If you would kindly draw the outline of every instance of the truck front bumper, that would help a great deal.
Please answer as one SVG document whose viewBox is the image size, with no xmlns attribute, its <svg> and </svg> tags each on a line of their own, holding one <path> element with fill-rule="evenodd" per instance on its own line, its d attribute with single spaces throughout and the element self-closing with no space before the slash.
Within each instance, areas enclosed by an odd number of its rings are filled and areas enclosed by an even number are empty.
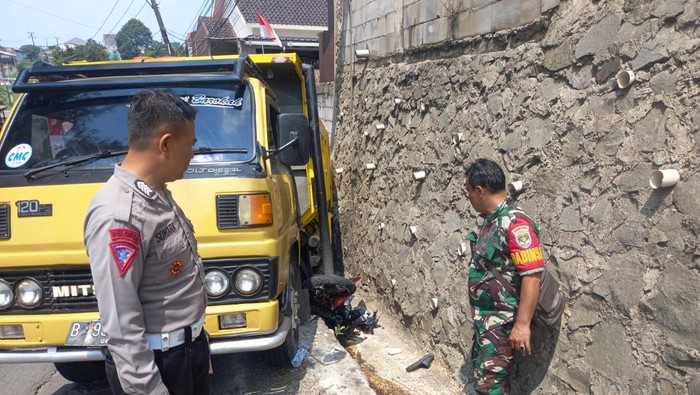
<svg viewBox="0 0 700 395">
<path fill-rule="evenodd" d="M 101 348 L 83 348 L 49 347 L 41 349 L 0 351 L 0 364 L 17 363 L 44 363 L 98 361 L 105 359 Z M 223 354 L 265 350 L 274 348 L 284 343 L 288 332 L 292 326 L 290 317 L 284 317 L 276 331 L 268 335 L 215 340 L 211 339 L 210 346 L 211 354 Z"/>
</svg>

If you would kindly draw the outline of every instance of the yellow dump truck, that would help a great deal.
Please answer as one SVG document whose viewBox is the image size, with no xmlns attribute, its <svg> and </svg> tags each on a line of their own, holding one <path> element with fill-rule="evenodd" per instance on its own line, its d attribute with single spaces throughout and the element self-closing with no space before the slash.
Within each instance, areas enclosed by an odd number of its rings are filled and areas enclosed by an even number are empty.
<svg viewBox="0 0 700 395">
<path fill-rule="evenodd" d="M 96 298 L 82 235 L 83 221 L 92 196 L 109 177 L 127 150 L 127 111 L 132 94 L 141 89 L 168 89 L 197 108 L 195 155 L 183 179 L 168 186 L 193 224 L 205 268 L 208 299 L 205 327 L 210 335 L 212 354 L 265 351 L 274 365 L 287 366 L 298 348 L 300 313 L 309 304 L 300 284 L 316 273 L 342 274 L 342 253 L 330 165 L 329 138 L 318 117 L 313 67 L 304 64 L 292 53 L 196 58 L 174 58 L 133 61 L 82 63 L 58 66 L 39 62 L 21 72 L 12 88 L 18 96 L 0 133 L 0 346 L 0 363 L 52 362 L 66 379 L 83 383 L 103 377 L 103 349 L 105 338 L 100 329 Z"/>
</svg>

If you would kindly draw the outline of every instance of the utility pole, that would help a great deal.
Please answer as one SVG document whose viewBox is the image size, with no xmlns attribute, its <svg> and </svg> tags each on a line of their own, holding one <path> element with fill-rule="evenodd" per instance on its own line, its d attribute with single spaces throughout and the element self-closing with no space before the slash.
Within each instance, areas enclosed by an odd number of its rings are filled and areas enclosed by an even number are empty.
<svg viewBox="0 0 700 395">
<path fill-rule="evenodd" d="M 168 50 L 168 54 L 172 56 L 173 52 L 168 37 L 167 32 L 164 26 L 158 7 L 155 0 L 148 0 L 149 4 L 153 9 L 156 16 L 164 43 Z"/>
<path fill-rule="evenodd" d="M 59 42 L 59 37 L 57 36 L 55 36 L 56 41 L 56 45 L 58 48 Z"/>
<path fill-rule="evenodd" d="M 28 34 L 32 41 L 32 45 L 35 46 L 34 35 L 36 33 L 32 32 L 28 32 Z"/>
</svg>

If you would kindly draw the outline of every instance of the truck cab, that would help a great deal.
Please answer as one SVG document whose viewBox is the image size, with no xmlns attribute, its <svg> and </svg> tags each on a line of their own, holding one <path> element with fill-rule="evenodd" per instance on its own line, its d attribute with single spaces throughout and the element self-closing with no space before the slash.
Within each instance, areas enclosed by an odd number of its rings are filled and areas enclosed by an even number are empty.
<svg viewBox="0 0 700 395">
<path fill-rule="evenodd" d="M 294 53 L 87 63 L 55 66 L 40 62 L 22 71 L 13 87 L 18 96 L 0 133 L 0 346 L 0 363 L 52 362 L 66 379 L 81 382 L 102 378 L 105 335 L 101 333 L 96 298 L 82 236 L 83 223 L 91 197 L 111 175 L 128 150 L 126 119 L 131 96 L 141 89 L 168 89 L 197 109 L 195 154 L 182 180 L 167 185 L 192 223 L 203 260 L 208 301 L 204 326 L 209 334 L 212 354 L 258 351 L 266 352 L 272 365 L 288 366 L 299 344 L 299 315 L 309 302 L 300 284 L 315 273 L 342 274 L 342 253 L 334 199 L 328 135 L 317 117 L 314 74 Z"/>
</svg>

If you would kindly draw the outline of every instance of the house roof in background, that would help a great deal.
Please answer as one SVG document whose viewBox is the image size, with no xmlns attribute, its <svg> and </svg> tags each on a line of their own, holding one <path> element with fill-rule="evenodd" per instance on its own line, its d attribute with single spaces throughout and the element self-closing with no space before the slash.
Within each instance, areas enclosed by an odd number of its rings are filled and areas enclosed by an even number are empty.
<svg viewBox="0 0 700 395">
<path fill-rule="evenodd" d="M 264 18 L 271 24 L 305 26 L 311 26 L 328 27 L 328 9 L 327 0 L 247 0 L 238 2 L 238 6 L 246 22 L 251 23 L 257 23 L 257 16 L 260 12 Z"/>
<path fill-rule="evenodd" d="M 10 47 L 6 47 L 0 46 L 0 51 L 11 54 L 11 55 L 16 56 L 17 54 L 21 54 L 22 52 L 21 50 Z"/>
<path fill-rule="evenodd" d="M 63 43 L 66 45 L 74 45 L 79 46 L 87 44 L 87 42 L 77 37 L 75 37 Z"/>
<path fill-rule="evenodd" d="M 216 39 L 233 39 L 237 37 L 235 33 L 232 25 L 229 19 L 220 18 L 216 19 L 212 17 L 204 16 L 199 16 L 199 22 L 201 26 L 203 26 L 206 32 L 206 37 Z"/>
</svg>

